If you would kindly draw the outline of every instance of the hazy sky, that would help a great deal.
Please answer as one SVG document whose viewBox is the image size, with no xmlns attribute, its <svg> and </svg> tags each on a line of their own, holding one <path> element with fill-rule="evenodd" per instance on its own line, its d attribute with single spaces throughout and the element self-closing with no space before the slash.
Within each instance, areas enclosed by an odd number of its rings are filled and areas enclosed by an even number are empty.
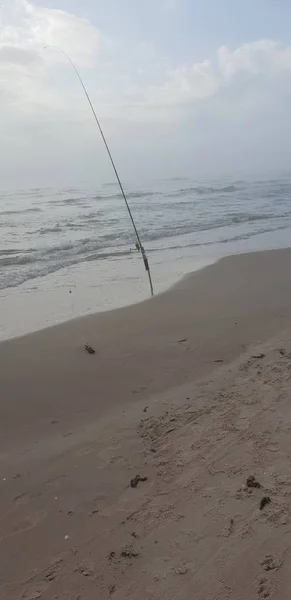
<svg viewBox="0 0 291 600">
<path fill-rule="evenodd" d="M 131 180 L 188 175 L 198 178 L 258 170 L 288 169 L 291 164 L 291 1 L 287 0 L 3 0 L 0 10 L 0 109 L 1 145 L 0 168 L 1 186 L 71 185 L 78 182 L 99 183 L 113 180 L 105 153 L 81 88 L 72 69 L 58 50 L 44 48 L 45 44 L 61 46 L 75 62 L 88 88 L 123 178 Z"/>
</svg>

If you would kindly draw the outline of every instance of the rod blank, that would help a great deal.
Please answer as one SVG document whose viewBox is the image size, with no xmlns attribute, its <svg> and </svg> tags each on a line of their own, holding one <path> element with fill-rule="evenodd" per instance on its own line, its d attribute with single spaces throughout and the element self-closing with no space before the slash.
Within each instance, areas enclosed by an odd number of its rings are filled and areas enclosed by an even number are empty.
<svg viewBox="0 0 291 600">
<path fill-rule="evenodd" d="M 133 217 L 125 192 L 118 172 L 109 147 L 102 128 L 99 120 L 96 113 L 95 109 L 85 85 L 81 76 L 77 68 L 69 56 L 62 48 L 55 46 L 45 46 L 45 48 L 53 48 L 59 51 L 64 55 L 71 65 L 75 72 L 77 76 L 85 94 L 92 112 L 102 138 L 112 166 L 119 186 L 130 217 L 131 222 L 133 227 L 142 256 L 145 268 L 148 275 L 151 293 L 152 297 L 154 294 L 153 285 L 149 263 L 145 250 L 141 241 L 140 236 Z"/>
</svg>

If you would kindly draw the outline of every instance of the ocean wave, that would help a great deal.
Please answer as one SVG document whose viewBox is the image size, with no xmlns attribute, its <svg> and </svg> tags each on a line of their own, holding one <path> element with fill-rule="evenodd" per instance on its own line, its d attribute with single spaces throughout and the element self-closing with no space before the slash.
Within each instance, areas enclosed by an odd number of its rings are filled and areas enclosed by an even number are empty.
<svg viewBox="0 0 291 600">
<path fill-rule="evenodd" d="M 274 219 L 278 218 L 278 215 L 274 214 L 237 214 L 239 215 L 235 215 L 231 216 L 229 225 L 230 224 L 239 224 L 248 222 L 252 222 L 265 220 Z"/>
<path fill-rule="evenodd" d="M 60 225 L 57 225 L 53 227 L 42 228 L 34 232 L 35 234 L 42 235 L 48 235 L 52 233 L 61 233 L 63 232 L 65 228 Z"/>
<path fill-rule="evenodd" d="M 17 257 L 17 261 L 13 263 L 6 262 L 6 266 L 11 267 L 12 263 L 16 268 L 16 270 L 9 269 L 6 274 L 3 270 L 0 274 L 0 290 L 17 287 L 27 282 L 28 281 L 47 276 L 68 267 L 72 267 L 81 263 L 92 262 L 98 260 L 104 260 L 124 258 L 132 253 L 129 247 L 127 250 L 117 250 L 113 252 L 93 251 L 89 254 L 80 258 L 77 253 L 76 255 L 69 253 L 67 257 L 63 257 L 61 261 L 59 260 L 51 261 L 47 260 L 42 262 L 35 260 L 35 257 L 29 257 L 21 256 Z M 28 266 L 25 271 L 18 268 L 24 265 Z M 5 263 L 0 261 L 0 265 Z"/>
<path fill-rule="evenodd" d="M 231 230 L 231 226 L 242 225 L 246 223 L 254 223 L 258 222 L 278 219 L 278 215 L 272 214 L 257 215 L 245 214 L 234 214 L 232 215 L 225 215 L 220 218 L 216 218 L 216 220 L 208 220 L 198 223 L 190 220 L 186 222 L 182 222 L 174 225 L 170 224 L 162 230 L 157 230 L 151 231 L 150 228 L 144 229 L 141 230 L 143 238 L 147 241 L 157 241 L 164 238 L 178 237 L 185 235 L 217 230 L 227 227 Z M 291 213 L 284 215 L 290 217 Z"/>
<path fill-rule="evenodd" d="M 65 205 L 63 206 L 70 205 L 75 205 L 82 204 L 88 200 L 89 199 L 85 196 L 80 196 L 82 197 L 73 198 L 71 197 L 62 199 L 62 198 L 51 200 L 48 201 L 47 204 L 52 205 Z"/>
<path fill-rule="evenodd" d="M 136 199 L 150 197 L 154 195 L 159 195 L 157 194 L 159 193 L 151 191 L 137 192 L 132 191 L 134 192 L 125 192 L 126 198 L 129 199 Z M 106 201 L 115 200 L 123 200 L 123 195 L 120 193 L 115 193 L 117 194 L 97 195 L 92 197 L 93 200 L 102 200 Z"/>
<path fill-rule="evenodd" d="M 83 262 L 116 258 L 129 255 L 131 251 L 130 247 L 134 242 L 133 232 L 129 230 L 121 238 L 112 232 L 104 234 L 100 239 L 85 238 L 74 242 L 68 242 L 47 248 L 23 251 L 13 249 L 6 253 L 0 254 L 0 267 L 3 273 L 6 268 L 12 277 L 12 268 L 18 269 L 15 273 L 15 285 L 19 285 L 20 277 L 18 270 L 20 267 L 28 267 L 22 274 L 23 282 L 29 279 L 37 277 Z M 222 229 L 232 223 L 242 224 L 248 220 L 258 221 L 262 220 L 260 215 L 239 215 L 230 219 L 222 218 L 214 223 L 209 222 L 193 227 L 193 223 L 186 223 L 173 227 L 167 227 L 162 231 L 158 230 L 151 232 L 141 230 L 142 237 L 147 244 L 169 238 L 173 238 L 186 235 Z M 290 223 L 282 225 L 277 224 L 273 227 L 262 227 L 258 230 L 243 231 L 239 234 L 229 231 L 227 237 L 220 239 L 215 238 L 208 242 L 202 239 L 197 243 L 191 242 L 190 246 L 199 246 L 238 241 L 262 233 L 283 229 L 290 227 Z M 7 284 L 7 277 L 3 278 Z"/>
<path fill-rule="evenodd" d="M 88 199 L 85 197 L 79 197 L 77 198 L 68 198 L 61 201 L 62 204 L 65 205 L 72 205 L 82 203 Z"/>
<path fill-rule="evenodd" d="M 13 256 L 5 256 L 4 258 L 0 258 L 0 267 L 5 268 L 3 267 L 20 266 L 27 265 L 27 264 L 35 262 L 35 259 L 33 255 L 31 256 L 24 254 L 17 255 Z"/>
<path fill-rule="evenodd" d="M 195 194 L 199 196 L 228 193 L 234 193 L 240 189 L 237 186 L 233 185 L 222 187 L 185 187 L 168 194 L 168 196 L 173 197 L 177 197 L 184 196 L 190 194 Z"/>
<path fill-rule="evenodd" d="M 34 261 L 48 261 L 58 256 L 60 261 L 67 257 L 71 258 L 72 254 L 85 257 L 92 252 L 109 251 L 111 254 L 123 246 L 129 246 L 134 243 L 134 233 L 129 223 L 124 230 L 120 230 L 121 219 L 117 217 L 102 219 L 101 215 L 93 217 L 91 212 L 87 219 L 83 217 L 79 220 L 60 223 L 31 232 L 27 235 L 48 236 L 54 234 L 63 234 L 71 232 L 84 232 L 86 237 L 73 241 L 67 241 L 62 244 L 52 245 L 48 248 L 35 250 L 33 257 L 29 254 L 0 257 L 0 267 L 29 264 Z M 211 215 L 199 222 L 192 219 L 180 221 L 170 220 L 161 227 L 157 227 L 156 219 L 152 218 L 152 227 L 149 220 L 146 227 L 140 223 L 139 229 L 141 236 L 145 243 L 153 242 L 174 237 L 182 237 L 186 235 L 217 230 L 227 227 L 230 231 L 232 227 L 272 220 L 276 221 L 279 217 L 275 214 L 229 213 L 213 219 Z M 284 214 L 286 218 L 291 216 L 291 212 Z M 90 237 L 90 231 L 95 232 Z"/>
<path fill-rule="evenodd" d="M 32 207 L 24 209 L 9 210 L 1 211 L 1 215 L 15 215 L 29 213 L 37 213 L 42 212 L 42 209 L 37 207 L 33 208 Z"/>
<path fill-rule="evenodd" d="M 255 231 L 251 231 L 242 233 L 237 235 L 231 235 L 227 237 L 220 239 L 216 238 L 210 241 L 189 242 L 183 245 L 183 248 L 201 247 L 216 246 L 220 244 L 224 244 L 237 242 L 249 239 L 258 235 L 270 233 L 276 231 L 286 230 L 290 229 L 290 224 L 288 225 L 282 225 L 275 228 L 270 227 L 262 228 L 259 232 Z M 170 245 L 166 248 L 159 248 L 159 250 L 174 250 L 181 249 L 181 245 L 176 244 L 174 245 Z M 149 252 L 151 250 L 146 250 Z"/>
<path fill-rule="evenodd" d="M 100 252 L 104 251 L 104 245 L 103 241 L 105 237 L 107 242 L 117 238 L 113 234 L 109 234 L 101 239 L 95 240 L 97 239 L 86 238 L 79 240 L 67 242 L 54 246 L 36 249 L 27 253 L 26 251 L 10 256 L 0 257 L 0 267 L 22 266 L 34 263 L 36 267 L 42 263 L 59 261 L 62 266 L 69 264 L 73 264 L 76 262 L 80 262 L 80 256 L 86 257 L 88 255 L 93 252 Z"/>
<path fill-rule="evenodd" d="M 0 256 L 7 256 L 15 254 L 19 254 L 21 251 L 20 249 L 12 248 L 8 248 L 6 249 L 0 250 Z M 31 250 L 24 250 L 21 252 L 28 252 Z"/>
</svg>

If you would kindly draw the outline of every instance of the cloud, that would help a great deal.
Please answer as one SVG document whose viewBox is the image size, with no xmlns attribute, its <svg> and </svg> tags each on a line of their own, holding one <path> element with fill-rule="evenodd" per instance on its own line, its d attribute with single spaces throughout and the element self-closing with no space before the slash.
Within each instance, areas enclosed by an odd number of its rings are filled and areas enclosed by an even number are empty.
<svg viewBox="0 0 291 600">
<path fill-rule="evenodd" d="M 203 101 L 216 96 L 224 89 L 237 84 L 242 77 L 246 91 L 250 81 L 259 77 L 268 80 L 291 71 L 291 47 L 285 47 L 275 40 L 261 40 L 246 44 L 234 49 L 223 46 L 218 49 L 216 55 L 201 61 L 185 64 L 172 69 L 166 61 L 160 59 L 153 44 L 140 43 L 136 48 L 127 47 L 127 53 L 121 60 L 122 50 L 118 44 L 110 40 L 86 19 L 80 18 L 71 13 L 34 4 L 28 0 L 7 0 L 1 13 L 2 31 L 0 42 L 0 87 L 3 91 L 3 102 L 8 91 L 21 106 L 21 112 L 45 109 L 64 113 L 70 100 L 71 111 L 83 121 L 86 113 L 86 107 L 77 84 L 70 75 L 63 55 L 55 49 L 43 50 L 44 45 L 61 46 L 81 69 L 86 69 L 86 80 L 101 117 L 122 120 L 165 122 L 185 115 L 189 106 L 200 106 Z M 66 87 L 61 80 L 61 70 L 66 68 Z"/>
<path fill-rule="evenodd" d="M 171 105 L 195 103 L 215 95 L 227 85 L 231 86 L 239 75 L 244 75 L 244 83 L 247 89 L 247 83 L 252 81 L 258 76 L 262 77 L 274 78 L 285 71 L 291 72 L 291 46 L 284 48 L 280 43 L 270 40 L 263 40 L 246 44 L 232 51 L 226 46 L 220 47 L 212 60 L 208 59 L 188 66 L 182 66 L 170 72 L 166 83 L 152 88 L 148 96 L 149 100 L 165 106 Z"/>
<path fill-rule="evenodd" d="M 100 43 L 100 32 L 89 21 L 64 11 L 46 8 L 25 0 L 6 0 L 0 10 L 1 35 L 0 40 L 0 109 L 5 118 L 2 122 L 4 131 L 14 139 L 16 129 L 21 137 L 23 127 L 26 132 L 26 137 L 34 135 L 33 118 L 35 126 L 39 125 L 43 129 L 50 128 L 52 118 L 63 117 L 66 110 L 68 111 L 68 99 L 71 93 L 70 76 L 67 77 L 69 84 L 65 86 L 60 79 L 60 72 L 66 60 L 60 51 L 52 49 L 44 50 L 44 45 L 62 46 L 72 57 L 78 67 L 88 69 L 94 66 Z M 72 110 L 78 116 L 78 102 Z M 26 129 L 29 122 L 31 134 Z"/>
<path fill-rule="evenodd" d="M 218 67 L 223 79 L 229 80 L 239 73 L 246 73 L 252 76 L 259 74 L 270 74 L 275 75 L 280 72 L 286 70 L 291 70 L 291 47 L 284 48 L 280 43 L 272 40 L 263 40 L 245 44 L 231 52 L 226 46 L 221 47 L 218 51 L 217 55 L 218 59 Z"/>
<path fill-rule="evenodd" d="M 69 53 L 78 65 L 85 67 L 92 66 L 99 46 L 100 36 L 99 30 L 87 20 L 65 11 L 38 6 L 26 0 L 6 0 L 1 9 L 1 32 L 0 45 L 17 48 L 24 51 L 30 49 L 41 52 L 46 45 L 60 46 Z M 55 54 L 55 60 L 60 61 L 62 57 Z"/>
<path fill-rule="evenodd" d="M 35 50 L 13 46 L 1 45 L 0 48 L 0 65 L 6 64 L 8 63 L 18 65 L 26 65 L 33 64 L 39 62 L 40 58 L 39 53 Z"/>
</svg>

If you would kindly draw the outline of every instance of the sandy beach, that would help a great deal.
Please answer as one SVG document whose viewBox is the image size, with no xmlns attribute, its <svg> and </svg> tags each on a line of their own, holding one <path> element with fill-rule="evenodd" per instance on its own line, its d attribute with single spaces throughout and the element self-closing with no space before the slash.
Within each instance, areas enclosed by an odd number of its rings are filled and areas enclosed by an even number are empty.
<svg viewBox="0 0 291 600">
<path fill-rule="evenodd" d="M 225 600 L 286 599 L 290 597 L 291 538 L 290 411 L 291 375 L 291 249 L 232 256 L 189 276 L 167 292 L 145 302 L 103 314 L 92 315 L 0 344 L 1 410 L 0 435 L 0 598 L 11 600 L 92 600 L 99 599 L 162 600 Z M 85 343 L 96 349 L 95 355 L 86 353 Z"/>
</svg>

